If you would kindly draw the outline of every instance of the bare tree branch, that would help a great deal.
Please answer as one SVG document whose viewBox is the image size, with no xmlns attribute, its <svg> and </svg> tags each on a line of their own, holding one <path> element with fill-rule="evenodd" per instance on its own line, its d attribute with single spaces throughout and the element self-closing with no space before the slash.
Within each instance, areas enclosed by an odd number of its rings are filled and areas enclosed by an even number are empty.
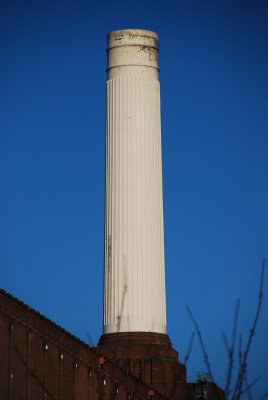
<svg viewBox="0 0 268 400">
<path fill-rule="evenodd" d="M 95 345 L 91 335 L 89 331 L 86 332 L 86 333 L 88 340 L 89 343 L 91 347 L 95 347 Z"/>
<path fill-rule="evenodd" d="M 235 346 L 237 334 L 237 327 L 239 315 L 239 313 L 240 303 L 239 298 L 236 303 L 234 319 L 233 326 L 232 339 L 231 344 L 229 347 L 225 333 L 223 337 L 227 348 L 228 360 L 228 366 L 227 373 L 225 390 L 226 398 L 228 398 L 230 391 L 230 387 L 232 379 L 233 374 L 234 362 L 234 356 Z"/>
<path fill-rule="evenodd" d="M 242 360 L 242 334 L 240 334 L 239 337 L 238 355 L 239 365 L 239 369 L 241 368 Z"/>
<path fill-rule="evenodd" d="M 249 385 L 248 380 L 247 374 L 246 372 L 244 381 L 245 385 L 245 388 L 242 390 L 241 395 L 245 393 L 247 394 L 249 400 L 253 400 L 251 392 L 251 388 L 259 381 L 260 377 L 255 378 Z"/>
<path fill-rule="evenodd" d="M 257 307 L 255 315 L 251 329 L 250 329 L 248 338 L 245 349 L 242 355 L 242 360 L 238 375 L 233 398 L 236 400 L 238 400 L 241 398 L 243 382 L 244 382 L 245 376 L 247 369 L 247 363 L 249 352 L 251 348 L 253 338 L 255 334 L 256 328 L 259 318 L 262 305 L 263 295 L 264 269 L 265 271 L 265 260 L 264 258 L 262 265 L 260 281 Z"/>
<path fill-rule="evenodd" d="M 203 354 L 204 358 L 204 362 L 206 366 L 207 370 L 212 382 L 214 383 L 214 380 L 212 372 L 210 365 L 208 355 L 205 346 L 201 331 L 189 307 L 190 306 L 187 306 L 187 310 L 190 317 L 194 325 L 199 341 Z"/>
<path fill-rule="evenodd" d="M 185 364 L 186 365 L 190 357 L 193 345 L 195 334 L 196 333 L 192 332 L 188 348 L 187 352 L 185 356 L 183 364 Z"/>
</svg>

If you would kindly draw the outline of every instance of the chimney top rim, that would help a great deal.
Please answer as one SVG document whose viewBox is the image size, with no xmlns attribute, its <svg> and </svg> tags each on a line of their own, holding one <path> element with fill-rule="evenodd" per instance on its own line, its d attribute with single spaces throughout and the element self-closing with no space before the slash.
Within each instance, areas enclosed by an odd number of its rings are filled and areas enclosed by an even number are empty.
<svg viewBox="0 0 268 400">
<path fill-rule="evenodd" d="M 126 29 L 124 30 L 119 30 L 108 33 L 107 38 L 108 50 L 115 47 L 128 46 L 133 46 L 137 45 L 149 47 L 153 47 L 157 49 L 158 36 L 156 32 L 151 31 L 147 30 L 135 29 Z"/>
<path fill-rule="evenodd" d="M 109 40 L 109 37 L 114 36 L 124 35 L 124 34 L 136 36 L 145 36 L 152 37 L 156 39 L 158 39 L 158 34 L 155 32 L 150 30 L 142 29 L 131 28 L 127 29 L 122 29 L 109 32 L 107 36 Z"/>
</svg>

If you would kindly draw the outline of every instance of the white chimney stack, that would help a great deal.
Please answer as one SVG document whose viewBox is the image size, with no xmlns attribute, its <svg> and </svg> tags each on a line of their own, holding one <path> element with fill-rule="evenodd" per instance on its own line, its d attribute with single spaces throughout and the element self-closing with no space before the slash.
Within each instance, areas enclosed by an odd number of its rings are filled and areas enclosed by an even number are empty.
<svg viewBox="0 0 268 400">
<path fill-rule="evenodd" d="M 108 51 L 106 118 L 106 204 L 105 227 L 105 262 L 104 285 L 104 334 L 120 332 L 147 332 L 166 333 L 166 318 L 164 252 L 162 182 L 160 109 L 160 87 L 158 77 L 158 59 L 157 34 L 152 31 L 131 29 L 111 32 L 108 36 Z"/>
</svg>

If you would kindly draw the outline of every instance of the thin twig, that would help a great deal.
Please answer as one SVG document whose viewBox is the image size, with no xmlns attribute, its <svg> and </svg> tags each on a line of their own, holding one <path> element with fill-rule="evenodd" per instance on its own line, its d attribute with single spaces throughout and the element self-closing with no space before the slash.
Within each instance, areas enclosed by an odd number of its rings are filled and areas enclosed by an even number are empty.
<svg viewBox="0 0 268 400">
<path fill-rule="evenodd" d="M 268 391 L 264 393 L 259 399 L 260 400 L 264 400 L 267 396 L 268 398 Z"/>
<path fill-rule="evenodd" d="M 259 318 L 262 305 L 263 295 L 264 269 L 265 271 L 265 260 L 264 258 L 262 265 L 260 281 L 258 300 L 257 308 L 251 329 L 250 329 L 248 338 L 245 349 L 242 355 L 241 366 L 240 366 L 236 384 L 234 393 L 233 397 L 235 400 L 239 400 L 241 398 L 242 390 L 242 386 L 244 381 L 247 368 L 247 361 L 250 349 L 251 349 L 252 341 L 255 334 L 256 328 Z"/>
<path fill-rule="evenodd" d="M 248 384 L 248 380 L 247 373 L 245 375 L 245 379 L 246 387 L 244 391 L 247 395 L 248 399 L 249 400 L 253 400 L 252 397 L 250 388 Z"/>
<path fill-rule="evenodd" d="M 239 369 L 241 368 L 242 360 L 242 334 L 240 334 L 239 337 L 238 353 Z"/>
<path fill-rule="evenodd" d="M 89 331 L 86 332 L 86 333 L 88 340 L 89 343 L 91 347 L 95 347 L 95 345 L 91 335 Z"/>
<path fill-rule="evenodd" d="M 234 317 L 233 328 L 231 345 L 229 347 L 225 333 L 224 335 L 224 340 L 227 348 L 228 358 L 228 368 L 227 373 L 225 390 L 226 398 L 228 398 L 230 391 L 230 387 L 232 379 L 234 364 L 234 357 L 235 345 L 237 334 L 237 327 L 239 315 L 240 302 L 238 298 L 236 304 Z"/>
<path fill-rule="evenodd" d="M 210 365 L 208 355 L 205 346 L 201 331 L 189 307 L 190 306 L 187 306 L 187 310 L 190 317 L 194 325 L 199 341 L 203 354 L 204 358 L 204 362 L 206 366 L 207 370 L 208 373 L 212 382 L 214 383 L 214 380 L 212 372 Z"/>
<path fill-rule="evenodd" d="M 121 302 L 120 311 L 118 316 L 117 317 L 117 332 L 119 332 L 120 331 L 121 323 L 122 316 L 124 307 L 125 299 L 127 291 L 127 286 L 125 285 L 123 289 L 123 294 Z"/>
<path fill-rule="evenodd" d="M 127 291 L 127 283 L 126 285 L 127 280 L 127 276 L 126 259 L 124 255 L 123 260 L 123 280 L 124 284 L 123 288 L 123 292 L 120 309 L 119 315 L 117 317 L 117 332 L 119 332 L 121 327 L 121 322 L 124 308 Z"/>
<path fill-rule="evenodd" d="M 249 385 L 248 380 L 247 373 L 245 374 L 245 378 L 244 380 L 246 385 L 244 389 L 242 390 L 241 395 L 245 393 L 248 395 L 248 399 L 251 400 L 253 399 L 251 393 L 251 388 L 258 382 L 260 378 L 259 377 L 255 378 Z"/>
<path fill-rule="evenodd" d="M 195 334 L 196 333 L 192 332 L 188 348 L 187 352 L 185 356 L 183 364 L 186 365 L 190 357 L 193 345 Z"/>
</svg>

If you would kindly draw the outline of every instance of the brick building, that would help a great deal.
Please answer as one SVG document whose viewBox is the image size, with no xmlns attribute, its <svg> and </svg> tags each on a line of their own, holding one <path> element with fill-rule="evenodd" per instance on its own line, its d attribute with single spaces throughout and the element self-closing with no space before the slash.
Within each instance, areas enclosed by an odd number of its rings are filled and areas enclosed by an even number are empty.
<svg viewBox="0 0 268 400">
<path fill-rule="evenodd" d="M 114 399 L 123 400 L 152 398 L 156 400 L 190 400 L 195 399 L 197 386 L 193 384 L 186 383 L 185 367 L 178 363 L 177 354 L 171 347 L 170 343 L 159 343 L 161 338 L 154 338 L 155 344 L 144 342 L 144 338 L 140 337 L 143 346 L 133 346 L 129 341 L 124 345 L 122 337 L 120 353 L 116 353 L 116 346 L 108 345 L 109 353 L 104 349 L 107 344 L 103 343 L 96 348 L 91 347 L 25 304 L 1 289 L 0 292 L 0 400 L 85 400 Z M 224 399 L 224 392 L 211 382 L 207 387 L 207 399 Z"/>
</svg>

